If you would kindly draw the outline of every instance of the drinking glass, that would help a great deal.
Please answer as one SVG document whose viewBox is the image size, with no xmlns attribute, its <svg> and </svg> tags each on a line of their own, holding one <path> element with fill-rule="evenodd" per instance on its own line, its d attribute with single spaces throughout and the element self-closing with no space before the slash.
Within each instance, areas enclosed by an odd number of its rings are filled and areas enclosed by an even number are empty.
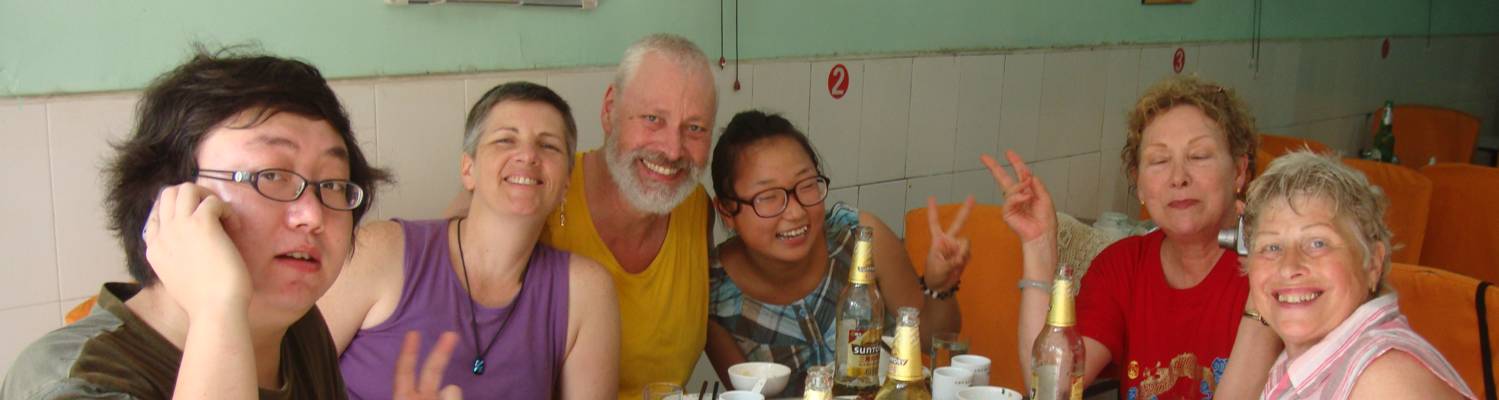
<svg viewBox="0 0 1499 400">
<path fill-rule="evenodd" d="M 957 332 L 939 332 L 932 335 L 931 348 L 928 355 L 931 361 L 931 367 L 934 368 L 942 367 L 951 365 L 951 358 L 954 356 L 967 354 L 969 347 L 969 339 L 960 336 Z"/>
<path fill-rule="evenodd" d="M 646 385 L 644 389 L 643 400 L 683 400 L 683 388 L 677 384 L 664 382 L 659 382 Z"/>
</svg>

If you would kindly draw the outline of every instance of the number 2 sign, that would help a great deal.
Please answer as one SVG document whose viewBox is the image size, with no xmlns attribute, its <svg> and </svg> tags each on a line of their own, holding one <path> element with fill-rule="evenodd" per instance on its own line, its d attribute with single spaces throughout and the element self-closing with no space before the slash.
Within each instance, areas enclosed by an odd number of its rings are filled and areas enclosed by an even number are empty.
<svg viewBox="0 0 1499 400">
<path fill-rule="evenodd" d="M 849 73 L 846 67 L 841 63 L 833 66 L 828 75 L 828 89 L 830 96 L 836 99 L 840 99 L 846 95 L 850 79 Z"/>
</svg>

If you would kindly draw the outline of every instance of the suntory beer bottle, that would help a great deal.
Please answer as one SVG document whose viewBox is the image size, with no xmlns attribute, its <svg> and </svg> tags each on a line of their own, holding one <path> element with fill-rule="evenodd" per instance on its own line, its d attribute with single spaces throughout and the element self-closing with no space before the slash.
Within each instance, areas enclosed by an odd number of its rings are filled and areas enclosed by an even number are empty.
<svg viewBox="0 0 1499 400">
<path fill-rule="evenodd" d="M 919 311 L 912 307 L 902 307 L 899 311 L 898 324 L 896 329 L 889 369 L 887 378 L 876 396 L 876 400 L 931 400 L 931 395 L 922 366 L 919 329 Z"/>
<path fill-rule="evenodd" d="M 1032 375 L 1030 379 L 1030 400 L 1080 400 L 1083 394 L 1082 381 L 1084 366 L 1085 352 L 1082 340 L 1074 327 L 1075 323 L 1074 299 L 1072 293 L 1071 269 L 1064 265 L 1059 270 L 1053 284 L 1049 311 L 1045 326 L 1034 342 L 1032 360 Z"/>
<path fill-rule="evenodd" d="M 872 258 L 873 228 L 866 226 L 858 226 L 855 232 L 856 241 L 848 285 L 839 294 L 836 311 L 837 342 L 833 392 L 836 396 L 854 395 L 864 399 L 872 398 L 879 389 L 878 373 L 884 312 L 883 303 L 876 284 Z"/>
</svg>

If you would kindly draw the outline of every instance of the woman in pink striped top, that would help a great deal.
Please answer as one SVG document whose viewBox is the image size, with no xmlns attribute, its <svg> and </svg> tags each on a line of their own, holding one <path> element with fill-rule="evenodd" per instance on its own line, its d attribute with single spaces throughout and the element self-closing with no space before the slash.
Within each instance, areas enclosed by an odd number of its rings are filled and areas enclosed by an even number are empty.
<svg viewBox="0 0 1499 400">
<path fill-rule="evenodd" d="M 1385 279 L 1390 270 L 1391 232 L 1382 219 L 1388 202 L 1360 173 L 1327 156 L 1298 151 L 1275 160 L 1249 188 L 1245 218 L 1251 253 L 1244 263 L 1250 286 L 1249 298 L 1269 326 L 1283 339 L 1286 348 L 1273 366 L 1261 397 L 1271 399 L 1418 398 L 1422 399 L 1475 398 L 1460 376 L 1433 346 L 1413 331 L 1398 308 L 1397 297 Z"/>
</svg>

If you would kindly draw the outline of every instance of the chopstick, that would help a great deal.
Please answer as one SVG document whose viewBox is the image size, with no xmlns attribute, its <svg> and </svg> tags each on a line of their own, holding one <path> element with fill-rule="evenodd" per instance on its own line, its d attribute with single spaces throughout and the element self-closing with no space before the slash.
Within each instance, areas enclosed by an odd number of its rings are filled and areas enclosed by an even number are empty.
<svg viewBox="0 0 1499 400">
<path fill-rule="evenodd" d="M 719 394 L 720 388 L 720 383 L 716 381 L 715 381 L 713 385 L 712 395 L 712 399 L 715 400 L 717 399 Z"/>
<path fill-rule="evenodd" d="M 700 389 L 698 393 L 697 400 L 706 400 L 708 399 L 704 399 L 704 394 L 705 396 L 708 386 L 708 381 L 706 380 L 700 385 Z"/>
</svg>

